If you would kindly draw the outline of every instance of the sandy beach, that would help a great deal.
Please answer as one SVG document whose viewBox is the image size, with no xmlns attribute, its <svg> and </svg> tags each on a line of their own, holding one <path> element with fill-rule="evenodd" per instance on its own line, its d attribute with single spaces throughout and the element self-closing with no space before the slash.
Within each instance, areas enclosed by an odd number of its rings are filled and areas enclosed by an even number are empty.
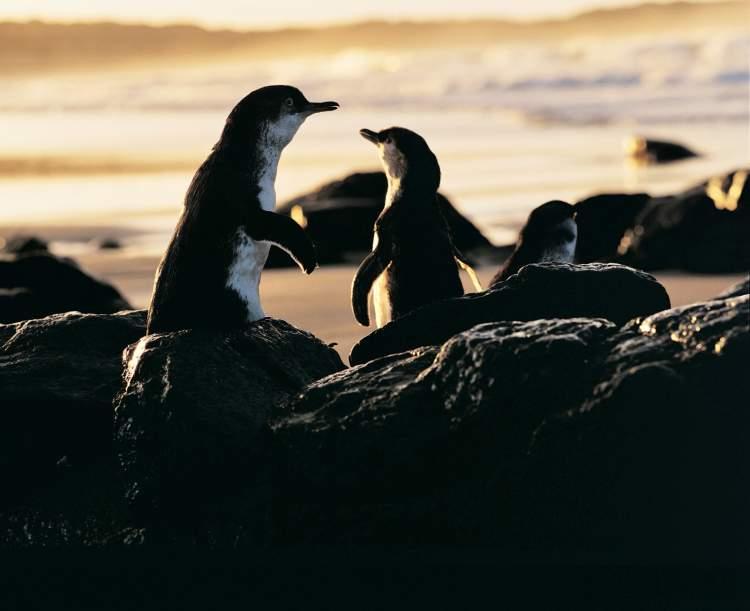
<svg viewBox="0 0 750 611">
<path fill-rule="evenodd" d="M 319 267 L 311 276 L 306 276 L 297 269 L 266 270 L 262 276 L 261 294 L 265 311 L 270 316 L 286 320 L 300 328 L 310 331 L 327 343 L 334 343 L 345 362 L 353 344 L 373 329 L 357 325 L 350 310 L 349 289 L 357 266 L 351 265 Z M 79 264 L 89 273 L 116 286 L 136 308 L 146 308 L 149 302 L 157 259 L 149 257 L 124 257 L 120 254 L 101 251 L 77 257 Z M 663 272 L 654 274 L 666 288 L 674 307 L 710 298 L 742 278 L 742 274 L 714 275 L 699 275 L 676 272 Z M 495 268 L 486 267 L 477 270 L 484 286 L 495 272 Z M 473 290 L 466 274 L 461 274 L 466 291 Z"/>
</svg>

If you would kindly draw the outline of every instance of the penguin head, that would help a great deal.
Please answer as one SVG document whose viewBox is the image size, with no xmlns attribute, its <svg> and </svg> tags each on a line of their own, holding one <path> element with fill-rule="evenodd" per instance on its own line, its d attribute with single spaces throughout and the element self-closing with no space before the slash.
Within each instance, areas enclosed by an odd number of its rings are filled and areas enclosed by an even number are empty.
<svg viewBox="0 0 750 611">
<path fill-rule="evenodd" d="M 260 139 L 263 145 L 282 149 L 290 142 L 305 119 L 315 113 L 336 110 L 339 106 L 338 102 L 330 101 L 316 103 L 308 101 L 299 89 L 285 85 L 273 85 L 260 88 L 250 93 L 235 106 L 228 117 L 222 139 Z"/>
<path fill-rule="evenodd" d="M 522 240 L 527 243 L 531 241 L 539 244 L 544 249 L 554 249 L 564 246 L 570 246 L 574 248 L 577 240 L 577 226 L 575 220 L 576 210 L 574 206 L 563 201 L 554 200 L 537 207 L 531 212 L 521 234 Z"/>
<path fill-rule="evenodd" d="M 377 132 L 367 129 L 361 129 L 359 133 L 364 138 L 377 146 L 383 167 L 389 180 L 403 180 L 408 174 L 416 180 L 425 183 L 435 190 L 440 186 L 440 168 L 436 157 L 422 137 L 413 131 L 399 127 L 392 127 Z"/>
</svg>

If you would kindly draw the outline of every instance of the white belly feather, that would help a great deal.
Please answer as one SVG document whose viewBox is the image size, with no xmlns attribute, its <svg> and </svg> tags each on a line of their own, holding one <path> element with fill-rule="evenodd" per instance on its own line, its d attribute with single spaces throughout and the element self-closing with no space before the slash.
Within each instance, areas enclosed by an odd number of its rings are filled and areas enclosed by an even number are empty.
<svg viewBox="0 0 750 611">
<path fill-rule="evenodd" d="M 372 288 L 372 297 L 376 323 L 377 328 L 381 328 L 386 324 L 391 321 L 392 315 L 387 287 L 387 272 L 384 271 L 375 281 Z"/>
<path fill-rule="evenodd" d="M 242 229 L 238 229 L 236 236 L 234 258 L 229 267 L 226 286 L 235 292 L 247 308 L 247 321 L 251 322 L 266 317 L 260 302 L 259 290 L 260 277 L 270 250 L 271 244 L 268 242 L 252 240 Z"/>
</svg>

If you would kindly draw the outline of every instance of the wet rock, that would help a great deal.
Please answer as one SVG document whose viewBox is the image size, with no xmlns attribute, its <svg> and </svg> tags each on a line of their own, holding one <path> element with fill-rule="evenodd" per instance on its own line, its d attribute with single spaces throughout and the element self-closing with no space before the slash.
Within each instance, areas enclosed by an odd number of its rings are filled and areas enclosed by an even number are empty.
<svg viewBox="0 0 750 611">
<path fill-rule="evenodd" d="M 117 250 L 122 248 L 122 245 L 120 241 L 114 238 L 104 238 L 98 242 L 98 248 L 101 250 Z"/>
<path fill-rule="evenodd" d="M 309 383 L 344 367 L 334 350 L 313 336 L 279 320 L 263 319 L 243 330 L 227 334 L 195 330 L 147 336 L 128 348 L 123 358 L 125 369 L 123 390 L 115 400 L 115 441 L 125 480 L 127 500 L 143 519 L 163 515 L 167 508 L 178 509 L 177 514 L 194 519 L 198 509 L 229 491 L 237 491 L 256 478 L 264 478 L 271 462 L 266 458 L 270 442 L 266 423 L 270 410 Z M 176 519 L 174 514 L 167 512 L 171 521 Z"/>
<path fill-rule="evenodd" d="M 644 192 L 635 194 L 602 194 L 583 199 L 576 203 L 576 223 L 578 227 L 578 235 L 576 253 L 576 261 L 581 263 L 611 261 L 617 257 L 617 249 L 625 232 L 634 226 L 635 219 L 648 203 L 650 196 Z"/>
<path fill-rule="evenodd" d="M 11 254 L 15 254 L 48 253 L 48 246 L 47 242 L 37 237 L 21 235 L 16 235 L 4 240 L 0 239 L 4 244 L 2 251 Z"/>
<path fill-rule="evenodd" d="M 104 546 L 122 530 L 130 526 L 130 517 L 122 495 L 116 459 L 111 452 L 83 465 L 76 465 L 57 474 L 42 486 L 37 485 L 21 498 L 6 507 L 0 507 L 0 547 L 5 548 L 81 546 Z"/>
<path fill-rule="evenodd" d="M 745 523 L 750 504 L 744 490 L 750 471 L 745 454 L 750 421 L 747 399 L 750 394 L 747 369 L 750 341 L 748 295 L 672 309 L 628 324 L 612 339 L 613 347 L 599 368 L 598 379 L 589 397 L 577 408 L 547 420 L 537 433 L 532 450 L 533 466 L 525 476 L 536 482 L 535 490 L 527 489 L 521 502 L 543 545 L 580 547 L 600 556 L 610 555 L 615 548 L 623 561 L 735 562 L 746 557 L 750 538 Z M 534 508 L 555 507 L 554 519 L 545 519 Z"/>
<path fill-rule="evenodd" d="M 628 143 L 628 153 L 631 159 L 641 164 L 656 164 L 667 163 L 697 157 L 696 153 L 684 145 L 674 142 L 658 140 L 638 136 L 634 136 Z"/>
<path fill-rule="evenodd" d="M 506 477 L 509 465 L 525 456 L 532 433 L 545 417 L 581 403 L 591 383 L 591 365 L 617 327 L 605 320 L 572 319 L 484 324 L 456 336 L 439 349 L 432 347 L 379 359 L 323 379 L 310 386 L 288 406 L 289 413 L 273 423 L 275 436 L 287 452 L 289 504 L 286 520 L 288 539 L 326 541 L 477 542 L 511 525 L 498 522 L 508 487 L 492 489 L 489 485 Z M 492 520 L 480 521 L 495 512 L 499 512 Z"/>
<path fill-rule="evenodd" d="M 42 254 L 0 257 L 0 323 L 5 323 L 42 317 L 61 312 L 74 311 L 89 313 L 112 313 L 132 308 L 114 287 L 93 278 L 81 270 L 70 260 Z"/>
<path fill-rule="evenodd" d="M 750 294 L 750 275 L 743 280 L 737 283 L 727 289 L 718 295 L 716 299 L 723 299 L 733 297 L 739 297 Z"/>
<path fill-rule="evenodd" d="M 373 225 L 383 206 L 388 183 L 382 172 L 364 172 L 352 174 L 342 179 L 326 184 L 315 191 L 289 201 L 278 208 L 279 213 L 290 215 L 303 225 L 316 246 L 320 263 L 335 263 L 350 259 L 356 260 L 359 254 L 371 250 Z M 464 217 L 443 195 L 438 194 L 438 202 L 457 246 L 467 257 L 493 257 L 494 247 L 469 220 Z M 273 247 L 266 267 L 294 266 L 290 258 L 282 250 Z"/>
<path fill-rule="evenodd" d="M 441 344 L 452 336 L 481 323 L 509 320 L 525 321 L 546 318 L 564 318 L 585 317 L 604 318 L 621 325 L 634 317 L 646 315 L 668 308 L 670 304 L 666 290 L 650 275 L 621 265 L 595 263 L 579 265 L 556 263 L 526 265 L 519 273 L 489 290 L 431 304 L 412 312 L 365 337 L 353 347 L 350 357 L 351 364 L 359 364 L 380 356 L 401 352 L 421 346 Z"/>
<path fill-rule="evenodd" d="M 37 484 L 40 480 L 55 474 L 56 465 L 62 457 L 74 465 L 89 462 L 107 453 L 111 446 L 112 399 L 121 385 L 121 354 L 124 348 L 142 336 L 145 331 L 145 311 L 131 311 L 108 315 L 69 313 L 0 326 L 0 382 L 3 425 L 0 429 L 0 474 L 8 500 L 18 491 Z"/>
<path fill-rule="evenodd" d="M 626 231 L 619 247 L 619 261 L 646 270 L 675 269 L 704 273 L 722 273 L 743 272 L 750 268 L 750 242 L 747 238 L 750 227 L 750 183 L 747 179 L 748 170 L 737 170 L 723 176 L 717 176 L 678 195 L 652 199 L 637 217 L 632 228 Z"/>
</svg>

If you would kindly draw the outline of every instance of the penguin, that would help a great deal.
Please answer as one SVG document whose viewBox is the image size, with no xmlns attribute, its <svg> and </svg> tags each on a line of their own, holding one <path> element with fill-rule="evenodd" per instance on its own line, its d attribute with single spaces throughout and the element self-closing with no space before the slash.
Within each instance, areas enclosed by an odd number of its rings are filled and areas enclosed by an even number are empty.
<svg viewBox="0 0 750 611">
<path fill-rule="evenodd" d="M 234 329 L 265 317 L 259 298 L 260 276 L 272 243 L 289 253 L 305 274 L 311 274 L 317 265 L 316 254 L 312 243 L 303 230 L 293 219 L 275 213 L 275 181 L 280 155 L 307 117 L 315 113 L 336 110 L 339 106 L 337 102 L 310 103 L 296 87 L 275 84 L 255 90 L 238 102 L 229 115 L 220 138 L 194 176 L 186 194 L 182 213 L 165 254 L 157 270 L 147 323 L 148 334 L 195 328 Z"/>
<path fill-rule="evenodd" d="M 373 251 L 363 260 L 353 279 L 351 293 L 352 310 L 357 321 L 364 326 L 369 326 L 368 295 L 372 289 L 377 328 L 381 327 L 392 320 L 430 302 L 463 295 L 463 287 L 459 275 L 459 265 L 470 267 L 452 243 L 447 225 L 438 207 L 437 196 L 441 175 L 437 159 L 423 138 L 415 132 L 399 127 L 393 127 L 377 132 L 367 129 L 360 130 L 360 135 L 377 147 L 388 182 L 384 208 L 374 223 Z"/>
<path fill-rule="evenodd" d="M 566 202 L 556 200 L 540 205 L 532 211 L 520 233 L 514 251 L 491 280 L 490 287 L 496 285 L 516 273 L 526 264 L 545 262 L 574 262 L 578 233 L 575 218 L 576 207 Z"/>
</svg>

